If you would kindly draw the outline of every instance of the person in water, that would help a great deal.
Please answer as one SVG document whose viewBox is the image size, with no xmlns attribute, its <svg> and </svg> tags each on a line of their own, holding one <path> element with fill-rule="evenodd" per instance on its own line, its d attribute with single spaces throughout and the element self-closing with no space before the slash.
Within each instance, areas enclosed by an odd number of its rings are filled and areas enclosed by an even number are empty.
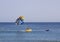
<svg viewBox="0 0 60 42">
<path fill-rule="evenodd" d="M 16 24 L 19 25 L 19 23 L 22 24 L 24 23 L 24 18 L 25 17 L 21 16 L 20 17 L 16 19 Z"/>
<path fill-rule="evenodd" d="M 49 29 L 45 30 L 48 31 L 49 31 Z"/>
</svg>

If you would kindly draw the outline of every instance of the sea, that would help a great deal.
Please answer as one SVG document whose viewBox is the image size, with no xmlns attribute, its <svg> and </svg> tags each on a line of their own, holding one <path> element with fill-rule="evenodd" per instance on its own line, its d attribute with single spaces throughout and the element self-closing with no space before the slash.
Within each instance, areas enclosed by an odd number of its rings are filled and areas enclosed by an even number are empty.
<svg viewBox="0 0 60 42">
<path fill-rule="evenodd" d="M 21 25 L 17 25 L 13 22 L 0 22 L 0 42 L 60 42 L 60 22 L 25 22 L 25 23 Z M 29 28 L 33 30 L 30 32 L 26 32 L 26 30 L 25 32 L 26 28 Z"/>
</svg>

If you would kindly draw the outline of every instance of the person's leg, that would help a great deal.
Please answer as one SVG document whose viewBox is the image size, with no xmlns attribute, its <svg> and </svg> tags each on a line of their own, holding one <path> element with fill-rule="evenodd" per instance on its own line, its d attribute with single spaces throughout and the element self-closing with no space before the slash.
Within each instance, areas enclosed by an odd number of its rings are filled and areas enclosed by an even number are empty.
<svg viewBox="0 0 60 42">
<path fill-rule="evenodd" d="M 25 21 L 21 20 L 21 24 L 24 24 L 24 22 Z"/>
<path fill-rule="evenodd" d="M 19 21 L 17 21 L 16 24 L 19 25 Z"/>
<path fill-rule="evenodd" d="M 20 19 L 18 17 L 16 20 L 16 25 L 20 25 L 19 24 Z"/>
</svg>

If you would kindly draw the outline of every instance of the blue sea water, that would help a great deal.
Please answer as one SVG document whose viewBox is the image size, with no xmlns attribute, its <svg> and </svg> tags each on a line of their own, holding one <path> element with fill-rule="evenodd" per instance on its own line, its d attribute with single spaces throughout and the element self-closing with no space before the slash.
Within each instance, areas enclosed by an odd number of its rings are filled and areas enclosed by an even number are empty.
<svg viewBox="0 0 60 42">
<path fill-rule="evenodd" d="M 22 25 L 16 25 L 15 23 L 9 22 L 1 22 L 0 25 L 0 42 L 60 42 L 60 23 L 58 22 L 27 22 Z M 26 28 L 31 28 L 32 30 L 32 32 L 25 32 Z M 49 29 L 49 31 L 45 31 L 48 29 Z"/>
</svg>

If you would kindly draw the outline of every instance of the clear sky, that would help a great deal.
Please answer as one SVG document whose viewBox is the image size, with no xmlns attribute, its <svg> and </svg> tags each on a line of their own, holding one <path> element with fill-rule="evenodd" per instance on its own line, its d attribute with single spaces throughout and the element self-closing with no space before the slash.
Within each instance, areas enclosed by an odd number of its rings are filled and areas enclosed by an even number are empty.
<svg viewBox="0 0 60 42">
<path fill-rule="evenodd" d="M 25 16 L 25 22 L 60 22 L 60 0 L 0 0 L 0 22 L 13 22 L 17 19 L 16 18 L 22 15 L 23 16 Z"/>
</svg>

